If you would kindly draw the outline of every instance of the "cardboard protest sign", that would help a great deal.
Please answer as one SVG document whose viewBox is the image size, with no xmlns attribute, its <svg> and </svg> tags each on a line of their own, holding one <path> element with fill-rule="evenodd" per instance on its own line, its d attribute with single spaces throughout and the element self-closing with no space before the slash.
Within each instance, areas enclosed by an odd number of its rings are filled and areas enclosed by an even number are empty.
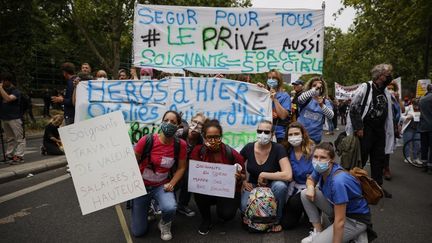
<svg viewBox="0 0 432 243">
<path fill-rule="evenodd" d="M 268 9 L 172 6 L 146 5 L 136 4 L 134 13 L 133 48 L 134 65 L 140 67 L 150 67 L 172 73 L 182 73 L 186 70 L 202 73 L 260 73 L 275 69 L 283 73 L 322 73 L 323 66 L 324 22 L 324 10 L 290 9 Z"/>
<path fill-rule="evenodd" d="M 121 112 L 114 112 L 60 128 L 59 131 L 62 142 L 64 146 L 66 156 L 71 172 L 74 185 L 83 215 L 118 204 L 122 202 L 147 194 L 143 181 L 127 131 L 127 127 L 125 123 Z"/>
<path fill-rule="evenodd" d="M 129 126 L 129 133 L 132 143 L 136 143 L 142 136 L 152 133 L 157 133 L 164 113 L 169 110 L 173 110 L 184 113 L 182 118 L 189 122 L 196 113 L 201 112 L 210 119 L 218 119 L 224 128 L 224 142 L 238 150 L 248 143 L 255 140 L 257 124 L 264 118 L 271 119 L 271 99 L 268 91 L 253 84 L 226 79 L 206 78 L 173 77 L 173 78 L 154 81 L 149 80 L 143 81 L 123 80 L 119 81 L 105 80 L 93 80 L 80 82 L 77 88 L 77 96 L 75 120 L 79 121 L 120 110 Z"/>
<path fill-rule="evenodd" d="M 431 82 L 431 80 L 429 79 L 420 79 L 422 80 L 418 80 L 417 84 L 416 95 L 417 98 L 421 97 L 425 95 L 427 91 L 427 87 Z"/>
<path fill-rule="evenodd" d="M 335 82 L 335 98 L 341 100 L 347 100 L 352 98 L 360 86 L 360 84 L 353 85 L 349 86 L 343 86 Z"/>
<path fill-rule="evenodd" d="M 213 163 L 202 162 L 193 160 L 190 160 L 189 165 L 188 191 L 191 192 L 214 196 L 230 198 L 234 198 L 235 192 L 235 186 L 236 182 L 235 175 L 236 169 L 234 165 L 230 165 Z"/>
</svg>

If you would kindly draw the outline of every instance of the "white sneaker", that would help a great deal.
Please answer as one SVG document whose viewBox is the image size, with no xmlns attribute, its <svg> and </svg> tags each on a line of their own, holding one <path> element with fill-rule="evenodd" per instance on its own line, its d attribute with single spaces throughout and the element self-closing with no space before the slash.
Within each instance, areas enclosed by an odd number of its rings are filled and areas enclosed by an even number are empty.
<svg viewBox="0 0 432 243">
<path fill-rule="evenodd" d="M 414 160 L 414 164 L 415 163 L 419 165 L 423 165 L 423 164 L 422 160 L 421 160 L 417 158 L 417 159 Z"/>
<path fill-rule="evenodd" d="M 404 160 L 405 163 L 409 163 L 410 160 L 411 162 L 411 158 L 409 157 L 408 157 L 405 159 Z"/>
<path fill-rule="evenodd" d="M 309 236 L 303 239 L 302 239 L 301 243 L 309 243 L 313 242 L 313 241 L 321 232 L 316 231 L 316 229 L 313 229 L 315 230 L 309 232 Z"/>
<path fill-rule="evenodd" d="M 158 228 L 160 229 L 161 233 L 161 239 L 165 241 L 171 240 L 172 238 L 171 230 L 171 226 L 172 222 L 164 223 L 161 218 L 158 224 Z"/>
</svg>

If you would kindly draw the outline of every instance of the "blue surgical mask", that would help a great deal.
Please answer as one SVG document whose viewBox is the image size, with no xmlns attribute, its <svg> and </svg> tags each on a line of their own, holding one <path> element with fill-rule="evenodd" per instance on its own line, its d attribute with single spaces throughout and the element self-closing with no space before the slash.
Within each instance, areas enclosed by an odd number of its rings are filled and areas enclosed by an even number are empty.
<svg viewBox="0 0 432 243">
<path fill-rule="evenodd" d="M 162 122 L 160 127 L 164 135 L 169 138 L 174 136 L 177 129 L 177 126 L 173 124 L 166 122 Z"/>
<path fill-rule="evenodd" d="M 317 160 L 314 160 L 313 158 L 312 162 L 314 170 L 321 174 L 328 170 L 329 168 L 329 161 L 325 162 L 321 162 Z"/>
<path fill-rule="evenodd" d="M 270 88 L 274 89 L 277 88 L 278 84 L 278 81 L 273 79 L 269 79 L 267 80 L 267 84 Z"/>
</svg>

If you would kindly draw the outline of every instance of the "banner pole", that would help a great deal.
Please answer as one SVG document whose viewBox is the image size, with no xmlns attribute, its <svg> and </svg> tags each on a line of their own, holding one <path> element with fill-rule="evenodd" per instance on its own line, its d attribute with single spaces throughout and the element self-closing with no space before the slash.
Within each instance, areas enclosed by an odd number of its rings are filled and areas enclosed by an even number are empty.
<svg viewBox="0 0 432 243">
<path fill-rule="evenodd" d="M 120 204 L 116 204 L 115 207 L 120 223 L 121 226 L 127 243 L 133 243 L 129 230 L 128 226 L 126 221 L 121 207 Z"/>
</svg>

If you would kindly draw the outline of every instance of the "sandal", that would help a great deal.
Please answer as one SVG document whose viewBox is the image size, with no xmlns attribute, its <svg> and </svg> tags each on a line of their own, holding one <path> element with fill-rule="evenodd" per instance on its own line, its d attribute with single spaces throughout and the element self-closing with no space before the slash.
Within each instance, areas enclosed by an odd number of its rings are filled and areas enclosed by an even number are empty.
<svg viewBox="0 0 432 243">
<path fill-rule="evenodd" d="M 282 226 L 279 224 L 275 224 L 277 225 L 273 225 L 271 231 L 272 232 L 277 233 L 282 231 Z"/>
</svg>

